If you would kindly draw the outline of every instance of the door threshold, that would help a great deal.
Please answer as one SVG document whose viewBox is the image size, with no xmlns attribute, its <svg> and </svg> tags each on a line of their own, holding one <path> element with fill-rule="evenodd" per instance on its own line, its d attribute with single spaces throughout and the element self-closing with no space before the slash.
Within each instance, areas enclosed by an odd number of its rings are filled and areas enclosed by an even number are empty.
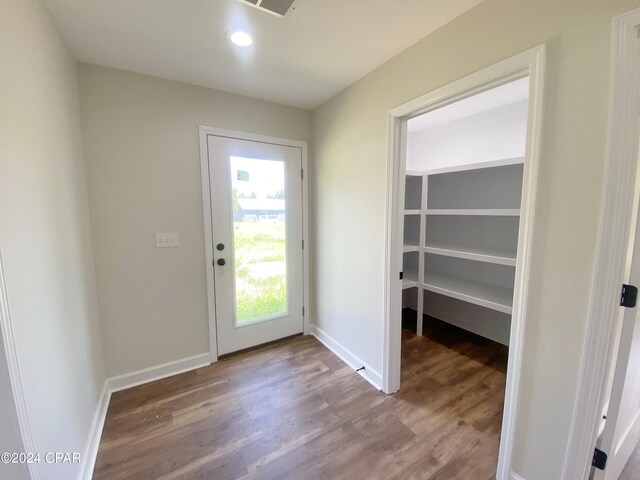
<svg viewBox="0 0 640 480">
<path fill-rule="evenodd" d="M 250 347 L 226 354 L 222 355 L 218 357 L 218 361 L 224 360 L 246 353 L 259 350 L 265 348 L 273 346 L 278 344 L 283 343 L 304 335 L 302 332 L 296 334 L 285 337 L 261 344 Z"/>
</svg>

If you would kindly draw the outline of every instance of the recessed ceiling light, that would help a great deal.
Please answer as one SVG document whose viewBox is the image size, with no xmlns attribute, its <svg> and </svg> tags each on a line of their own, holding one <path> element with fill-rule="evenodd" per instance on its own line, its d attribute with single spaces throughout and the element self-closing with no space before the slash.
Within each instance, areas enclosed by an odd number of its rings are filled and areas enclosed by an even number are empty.
<svg viewBox="0 0 640 480">
<path fill-rule="evenodd" d="M 249 46 L 253 44 L 253 36 L 247 32 L 240 30 L 236 30 L 238 31 L 233 31 L 229 33 L 229 38 L 231 42 L 238 46 L 245 47 Z"/>
</svg>

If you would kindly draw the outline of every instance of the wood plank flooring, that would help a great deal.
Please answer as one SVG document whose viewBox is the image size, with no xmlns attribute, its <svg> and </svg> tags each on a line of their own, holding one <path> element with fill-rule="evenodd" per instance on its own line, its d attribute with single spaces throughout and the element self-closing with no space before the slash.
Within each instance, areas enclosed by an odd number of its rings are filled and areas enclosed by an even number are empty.
<svg viewBox="0 0 640 480">
<path fill-rule="evenodd" d="M 389 396 L 377 391 L 314 338 L 306 336 L 223 359 L 214 365 L 116 393 L 111 398 L 93 479 L 129 479 L 315 479 L 372 479 L 487 480 L 495 478 L 504 392 L 507 348 L 450 326 L 429 321 L 425 338 L 403 331 L 403 365 L 401 393 Z"/>
</svg>

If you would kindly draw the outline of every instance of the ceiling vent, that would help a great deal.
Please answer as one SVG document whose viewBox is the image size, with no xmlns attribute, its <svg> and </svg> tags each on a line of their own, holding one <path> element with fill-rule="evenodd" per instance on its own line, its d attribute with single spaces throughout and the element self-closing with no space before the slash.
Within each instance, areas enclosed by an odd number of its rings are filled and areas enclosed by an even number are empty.
<svg viewBox="0 0 640 480">
<path fill-rule="evenodd" d="M 250 5 L 261 10 L 280 17 L 284 17 L 296 8 L 296 4 L 301 0 L 238 0 L 244 3 Z"/>
</svg>

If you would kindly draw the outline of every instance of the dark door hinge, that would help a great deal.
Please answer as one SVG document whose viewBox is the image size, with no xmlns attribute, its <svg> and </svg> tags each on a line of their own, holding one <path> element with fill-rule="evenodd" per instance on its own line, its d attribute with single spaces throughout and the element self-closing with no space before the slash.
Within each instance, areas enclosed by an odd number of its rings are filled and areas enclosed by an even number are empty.
<svg viewBox="0 0 640 480">
<path fill-rule="evenodd" d="M 600 470 L 604 470 L 606 466 L 607 460 L 608 457 L 606 453 L 601 450 L 597 448 L 596 448 L 594 452 L 594 455 L 592 461 L 592 466 Z"/>
<path fill-rule="evenodd" d="M 302 240 L 302 248 L 304 251 L 304 240 Z"/>
<path fill-rule="evenodd" d="M 627 308 L 635 308 L 638 294 L 638 288 L 632 285 L 622 284 L 622 290 L 620 302 L 620 306 Z"/>
<path fill-rule="evenodd" d="M 403 280 L 403 272 L 399 272 L 399 280 Z"/>
<path fill-rule="evenodd" d="M 303 305 L 302 310 L 302 315 L 304 318 L 305 312 L 305 308 Z"/>
<path fill-rule="evenodd" d="M 301 179 L 304 179 L 304 172 L 302 168 L 301 171 Z"/>
</svg>

